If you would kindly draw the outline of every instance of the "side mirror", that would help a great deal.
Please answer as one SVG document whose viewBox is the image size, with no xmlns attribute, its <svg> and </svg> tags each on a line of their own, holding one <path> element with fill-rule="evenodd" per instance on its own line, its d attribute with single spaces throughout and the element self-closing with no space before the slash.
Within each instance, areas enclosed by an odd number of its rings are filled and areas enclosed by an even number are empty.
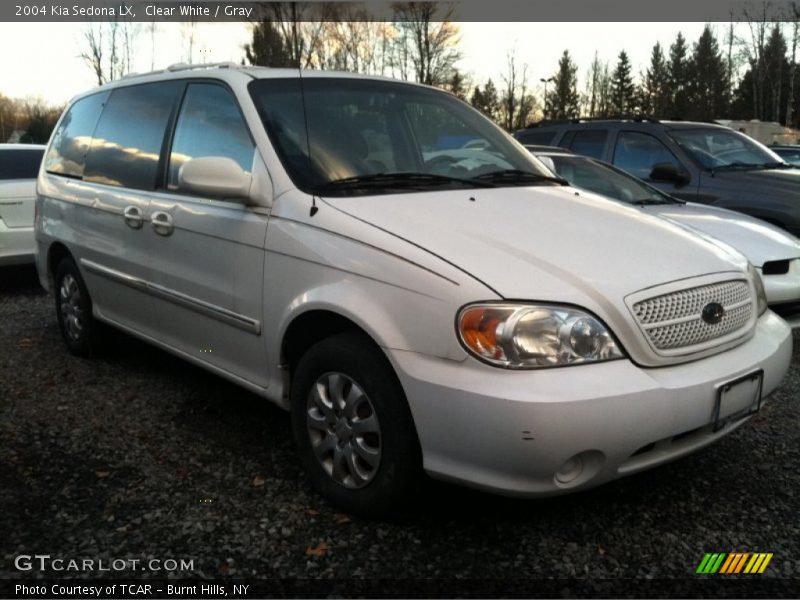
<svg viewBox="0 0 800 600">
<path fill-rule="evenodd" d="M 252 175 L 246 172 L 232 158 L 213 156 L 194 158 L 189 160 L 181 166 L 178 175 L 178 185 L 179 189 L 202 196 L 221 199 L 226 198 L 248 200 L 252 183 Z"/>
<path fill-rule="evenodd" d="M 690 179 L 689 175 L 683 171 L 679 170 L 677 166 L 671 163 L 658 163 L 653 166 L 648 178 L 654 181 L 673 183 L 677 186 L 685 185 L 689 183 Z"/>
</svg>

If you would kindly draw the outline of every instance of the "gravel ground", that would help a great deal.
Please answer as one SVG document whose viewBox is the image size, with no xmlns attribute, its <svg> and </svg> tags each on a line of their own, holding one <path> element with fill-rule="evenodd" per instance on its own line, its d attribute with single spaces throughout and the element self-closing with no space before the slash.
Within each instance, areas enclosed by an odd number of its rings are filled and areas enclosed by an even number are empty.
<svg viewBox="0 0 800 600">
<path fill-rule="evenodd" d="M 773 551 L 774 557 L 762 580 L 777 578 L 800 591 L 800 393 L 800 352 L 796 333 L 794 361 L 782 388 L 752 421 L 717 444 L 677 462 L 576 495 L 546 500 L 510 500 L 434 482 L 427 485 L 425 508 L 391 522 L 367 522 L 341 514 L 312 492 L 296 461 L 286 414 L 259 398 L 163 352 L 122 335 L 112 356 L 88 361 L 70 356 L 60 340 L 51 299 L 40 289 L 30 268 L 0 269 L 0 579 L 22 576 L 13 566 L 16 555 L 37 553 L 67 558 L 167 558 L 193 560 L 192 576 L 213 578 L 389 578 L 443 585 L 444 595 L 471 595 L 468 588 L 453 587 L 454 580 L 493 581 L 511 593 L 502 583 L 549 577 L 566 586 L 559 595 L 570 595 L 569 579 L 614 582 L 670 581 L 693 586 L 695 569 L 706 551 Z M 143 576 L 129 571 L 109 576 Z"/>
</svg>

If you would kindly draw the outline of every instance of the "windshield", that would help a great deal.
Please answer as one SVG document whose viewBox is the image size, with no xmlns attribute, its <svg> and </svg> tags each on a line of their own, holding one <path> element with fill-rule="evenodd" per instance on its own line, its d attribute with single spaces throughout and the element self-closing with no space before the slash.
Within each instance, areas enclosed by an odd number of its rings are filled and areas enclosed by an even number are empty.
<svg viewBox="0 0 800 600">
<path fill-rule="evenodd" d="M 670 131 L 669 135 L 681 146 L 706 170 L 713 170 L 733 168 L 778 168 L 784 166 L 783 160 L 775 154 L 759 143 L 743 134 L 732 130 L 712 128 L 706 129 L 699 129 L 676 130 Z"/>
<path fill-rule="evenodd" d="M 538 158 L 558 175 L 569 182 L 572 186 L 583 189 L 631 204 L 658 204 L 675 202 L 671 198 L 652 187 L 629 175 L 623 173 L 611 167 L 583 157 L 564 155 L 538 155 Z"/>
<path fill-rule="evenodd" d="M 250 83 L 249 90 L 272 143 L 291 178 L 299 188 L 312 193 L 337 194 L 385 193 L 426 189 L 554 184 L 552 174 L 500 129 L 472 108 L 449 94 L 431 89 L 397 82 L 349 78 L 306 77 L 256 80 Z"/>
</svg>

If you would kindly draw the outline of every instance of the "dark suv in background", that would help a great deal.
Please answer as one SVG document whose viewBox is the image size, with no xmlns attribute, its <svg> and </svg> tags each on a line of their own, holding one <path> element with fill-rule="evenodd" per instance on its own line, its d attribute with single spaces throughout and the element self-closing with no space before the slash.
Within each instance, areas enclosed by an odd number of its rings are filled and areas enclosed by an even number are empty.
<svg viewBox="0 0 800 600">
<path fill-rule="evenodd" d="M 515 136 L 521 143 L 558 146 L 608 162 L 652 184 L 668 194 L 690 201 L 712 204 L 746 213 L 781 227 L 800 237 L 800 170 L 788 164 L 765 146 L 742 134 L 724 126 L 706 123 L 645 120 L 590 120 L 539 124 L 516 132 Z"/>
</svg>

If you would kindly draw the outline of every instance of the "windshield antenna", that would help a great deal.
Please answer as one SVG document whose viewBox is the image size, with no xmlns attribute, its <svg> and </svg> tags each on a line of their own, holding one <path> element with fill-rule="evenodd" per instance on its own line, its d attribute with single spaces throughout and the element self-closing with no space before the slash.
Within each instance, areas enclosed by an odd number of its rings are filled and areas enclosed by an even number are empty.
<svg viewBox="0 0 800 600">
<path fill-rule="evenodd" d="M 298 73 L 300 84 L 302 111 L 303 109 L 303 119 L 306 136 L 307 154 L 309 173 L 313 173 L 311 154 L 310 134 L 309 130 L 305 96 L 304 82 L 302 74 L 302 67 L 300 63 L 300 59 L 298 59 Z M 312 206 L 310 210 L 309 216 L 313 218 L 319 209 L 316 205 L 316 196 L 312 193 Z"/>
</svg>

